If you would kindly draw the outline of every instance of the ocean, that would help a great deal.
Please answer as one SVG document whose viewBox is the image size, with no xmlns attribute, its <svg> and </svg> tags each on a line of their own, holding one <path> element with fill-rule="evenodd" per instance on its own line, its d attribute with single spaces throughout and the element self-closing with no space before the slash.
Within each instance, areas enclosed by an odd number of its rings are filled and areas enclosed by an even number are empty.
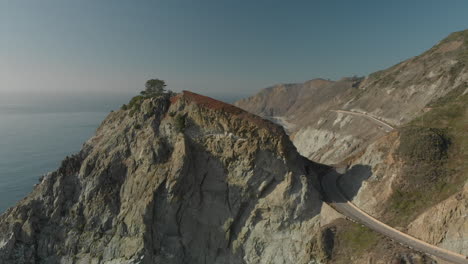
<svg viewBox="0 0 468 264">
<path fill-rule="evenodd" d="M 38 183 L 40 176 L 57 169 L 64 158 L 79 151 L 85 141 L 93 135 L 96 129 L 108 114 L 112 110 L 118 109 L 123 103 L 130 101 L 131 95 L 108 95 L 104 96 L 34 96 L 19 98 L 9 98 L 5 96 L 0 96 L 0 214 L 8 208 L 14 205 L 32 191 L 34 184 Z M 225 102 L 232 102 L 241 97 L 217 97 Z"/>
<path fill-rule="evenodd" d="M 8 208 L 14 205 L 31 191 L 41 175 L 56 170 L 65 157 L 79 151 L 85 141 L 93 135 L 97 127 L 112 109 L 118 109 L 121 105 L 129 100 L 129 96 L 90 97 L 82 96 L 70 96 L 30 98 L 26 101 L 20 100 L 8 100 L 3 96 L 0 101 L 0 214 Z"/>
</svg>

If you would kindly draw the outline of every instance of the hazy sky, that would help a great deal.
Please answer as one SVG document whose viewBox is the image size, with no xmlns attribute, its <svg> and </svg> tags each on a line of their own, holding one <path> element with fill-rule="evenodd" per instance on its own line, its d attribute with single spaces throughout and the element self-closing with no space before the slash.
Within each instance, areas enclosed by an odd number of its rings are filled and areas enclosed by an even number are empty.
<svg viewBox="0 0 468 264">
<path fill-rule="evenodd" d="M 59 92 L 103 92 L 136 93 L 143 88 L 145 80 L 152 77 L 161 78 L 167 81 L 171 89 L 178 91 L 185 89 L 207 94 L 251 94 L 264 87 L 277 83 L 300 82 L 318 77 L 336 79 L 344 76 L 365 75 L 392 65 L 426 50 L 450 33 L 468 28 L 468 0 L 415 0 L 369 1 L 359 0 L 288 1 L 264 0 L 167 0 L 163 1 L 123 0 L 0 0 L 0 92 L 30 92 L 36 93 Z"/>
</svg>

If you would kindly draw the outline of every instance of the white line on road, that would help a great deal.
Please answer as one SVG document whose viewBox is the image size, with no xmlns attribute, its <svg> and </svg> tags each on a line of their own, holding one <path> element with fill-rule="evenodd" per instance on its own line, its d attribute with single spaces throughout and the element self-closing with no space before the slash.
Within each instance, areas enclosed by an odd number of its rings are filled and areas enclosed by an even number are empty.
<svg viewBox="0 0 468 264">
<path fill-rule="evenodd" d="M 361 112 L 352 111 L 342 110 L 331 110 L 329 111 L 340 113 L 349 114 L 357 116 L 361 116 L 371 120 L 372 121 L 376 122 L 386 128 L 385 131 L 389 132 L 393 130 L 395 128 L 386 122 L 374 116 L 373 116 L 366 112 L 361 113 Z"/>
<path fill-rule="evenodd" d="M 322 181 L 322 187 L 329 200 L 328 202 L 337 210 L 349 218 L 357 220 L 371 229 L 407 246 L 417 250 L 443 259 L 454 263 L 463 264 L 468 263 L 467 256 L 462 255 L 430 244 L 406 234 L 383 223 L 364 212 L 348 200 L 342 193 L 337 183 L 337 180 L 341 175 L 335 171 L 334 171 L 323 177 Z"/>
</svg>

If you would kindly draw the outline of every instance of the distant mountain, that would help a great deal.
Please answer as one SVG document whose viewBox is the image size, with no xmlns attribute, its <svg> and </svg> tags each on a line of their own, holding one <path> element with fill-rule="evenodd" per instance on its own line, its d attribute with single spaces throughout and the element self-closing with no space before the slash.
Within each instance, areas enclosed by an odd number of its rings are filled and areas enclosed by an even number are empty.
<svg viewBox="0 0 468 264">
<path fill-rule="evenodd" d="M 300 84 L 278 85 L 264 89 L 254 96 L 237 101 L 235 105 L 258 115 L 288 124 L 287 128 L 296 146 L 301 154 L 316 161 L 330 164 L 337 163 L 354 153 L 361 151 L 368 143 L 370 138 L 376 138 L 383 135 L 383 131 L 365 119 L 341 113 L 332 112 L 331 110 L 350 110 L 369 114 L 395 126 L 401 125 L 406 123 L 423 113 L 430 102 L 446 95 L 453 90 L 462 89 L 468 79 L 468 58 L 467 31 L 463 31 L 452 34 L 429 50 L 418 56 L 411 58 L 385 70 L 376 72 L 362 79 L 358 78 L 347 78 L 337 81 L 329 81 L 317 79 Z"/>
</svg>

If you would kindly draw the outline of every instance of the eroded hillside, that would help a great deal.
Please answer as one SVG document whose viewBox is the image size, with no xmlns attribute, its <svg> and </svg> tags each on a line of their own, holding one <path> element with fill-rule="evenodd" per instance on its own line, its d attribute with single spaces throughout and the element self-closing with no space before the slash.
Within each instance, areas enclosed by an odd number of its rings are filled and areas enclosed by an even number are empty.
<svg viewBox="0 0 468 264">
<path fill-rule="evenodd" d="M 347 78 L 334 82 L 314 81 L 293 85 L 281 85 L 263 90 L 258 95 L 236 102 L 239 107 L 268 118 L 272 113 L 279 122 L 285 124 L 292 139 L 301 154 L 315 161 L 330 164 L 338 163 L 348 157 L 361 151 L 371 142 L 385 134 L 385 129 L 379 128 L 367 119 L 343 113 L 338 113 L 330 110 L 345 110 L 368 114 L 395 126 L 399 126 L 409 122 L 426 111 L 428 104 L 456 89 L 464 89 L 468 78 L 468 30 L 452 34 L 425 53 L 402 62 L 388 69 L 374 73 L 363 79 L 357 78 Z M 298 90 L 302 91 L 301 97 L 291 104 L 289 98 L 289 94 L 296 95 Z M 284 105 L 288 105 L 286 112 Z"/>
<path fill-rule="evenodd" d="M 426 241 L 466 255 L 468 254 L 468 222 L 466 218 L 468 211 L 467 194 L 468 166 L 468 93 L 463 94 L 464 89 L 456 89 L 447 95 L 429 104 L 427 112 L 404 126 L 372 143 L 366 150 L 347 161 L 350 169 L 342 179 L 343 189 L 348 191 L 348 196 L 361 208 L 385 221 L 413 235 Z"/>
</svg>

